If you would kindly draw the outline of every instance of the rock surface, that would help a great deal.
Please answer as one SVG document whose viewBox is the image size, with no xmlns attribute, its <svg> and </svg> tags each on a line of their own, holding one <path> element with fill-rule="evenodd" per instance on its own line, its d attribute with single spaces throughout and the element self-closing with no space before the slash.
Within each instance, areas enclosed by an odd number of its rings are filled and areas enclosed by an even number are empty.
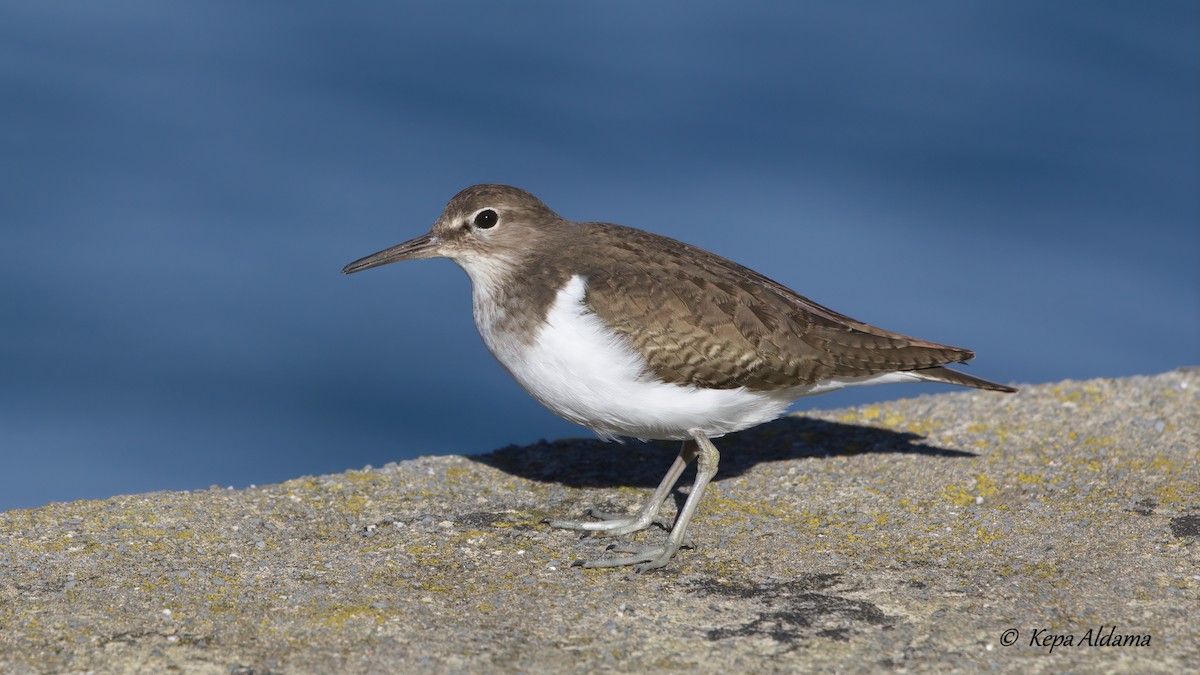
<svg viewBox="0 0 1200 675">
<path fill-rule="evenodd" d="M 125 496 L 0 513 L 0 670 L 7 672 L 434 672 L 699 671 L 756 672 L 913 670 L 1057 672 L 1070 669 L 1184 672 L 1200 662 L 1200 369 L 1184 369 L 1156 376 L 1030 386 L 1015 396 L 969 391 L 790 417 L 720 441 L 722 468 L 693 526 L 699 548 L 682 551 L 669 567 L 634 578 L 622 570 L 583 570 L 565 563 L 604 554 L 605 540 L 547 528 L 542 519 L 638 507 L 674 457 L 674 446 L 571 440 L 505 449 L 478 457 L 431 457 L 264 487 Z M 655 528 L 638 539 L 665 536 Z"/>
</svg>

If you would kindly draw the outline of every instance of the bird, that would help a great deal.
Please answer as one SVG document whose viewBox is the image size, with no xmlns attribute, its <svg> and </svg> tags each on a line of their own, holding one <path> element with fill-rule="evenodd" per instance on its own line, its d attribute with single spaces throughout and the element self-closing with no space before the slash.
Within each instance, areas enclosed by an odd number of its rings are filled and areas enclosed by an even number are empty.
<svg viewBox="0 0 1200 675">
<path fill-rule="evenodd" d="M 634 515 L 588 512 L 589 519 L 545 521 L 552 527 L 618 536 L 649 528 L 688 464 L 698 463 L 693 485 L 663 544 L 618 548 L 625 555 L 573 562 L 586 568 L 631 567 L 635 574 L 666 566 L 682 547 L 693 547 L 688 527 L 718 467 L 720 454 L 711 440 L 779 418 L 796 399 L 849 386 L 903 382 L 939 382 L 1000 392 L 1017 390 L 945 367 L 972 359 L 974 352 L 886 331 L 824 307 L 757 272 L 704 249 L 640 229 L 602 222 L 576 222 L 563 218 L 528 191 L 507 185 L 479 184 L 458 191 L 427 233 L 355 261 L 342 269 L 345 275 L 395 262 L 442 257 L 457 263 L 471 279 L 473 320 L 488 350 L 531 396 L 558 415 L 609 440 L 628 438 L 682 441 L 680 452 L 647 503 Z"/>
</svg>

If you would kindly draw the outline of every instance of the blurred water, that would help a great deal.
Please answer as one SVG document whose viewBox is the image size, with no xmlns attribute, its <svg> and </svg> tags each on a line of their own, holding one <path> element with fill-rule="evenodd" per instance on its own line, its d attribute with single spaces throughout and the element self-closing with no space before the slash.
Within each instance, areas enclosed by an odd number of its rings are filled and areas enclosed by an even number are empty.
<svg viewBox="0 0 1200 675">
<path fill-rule="evenodd" d="M 492 361 L 473 330 L 466 277 L 446 261 L 422 262 L 342 278 L 343 263 L 426 230 L 453 192 L 475 182 L 504 182 L 529 188 L 566 217 L 637 225 L 718 251 L 858 319 L 979 352 L 970 372 L 1001 381 L 1033 382 L 1157 372 L 1200 361 L 1200 131 L 1200 51 L 1196 3 L 876 3 L 776 4 L 443 2 L 429 5 L 108 1 L 0 4 L 0 509 L 127 492 L 269 482 L 432 453 L 480 452 L 511 443 L 588 433 L 541 410 Z M 803 407 L 831 407 L 943 390 L 916 385 L 859 389 L 801 402 Z"/>
</svg>

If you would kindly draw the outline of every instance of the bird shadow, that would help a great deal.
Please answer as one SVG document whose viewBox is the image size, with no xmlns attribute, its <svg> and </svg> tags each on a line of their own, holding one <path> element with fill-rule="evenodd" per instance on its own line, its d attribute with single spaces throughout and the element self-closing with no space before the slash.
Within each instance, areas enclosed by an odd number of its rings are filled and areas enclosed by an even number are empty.
<svg viewBox="0 0 1200 675">
<path fill-rule="evenodd" d="M 680 448 L 679 441 L 627 441 L 620 443 L 605 442 L 598 439 L 561 439 L 524 446 L 513 445 L 470 459 L 513 475 L 541 482 L 552 482 L 575 488 L 612 487 L 656 487 Z M 926 442 L 924 437 L 913 433 L 799 417 L 786 417 L 740 433 L 728 435 L 714 441 L 722 455 L 716 480 L 737 477 L 759 463 L 810 458 L 864 454 L 906 453 L 948 458 L 976 457 L 975 453 L 937 447 Z M 694 463 L 679 483 L 690 484 Z"/>
</svg>

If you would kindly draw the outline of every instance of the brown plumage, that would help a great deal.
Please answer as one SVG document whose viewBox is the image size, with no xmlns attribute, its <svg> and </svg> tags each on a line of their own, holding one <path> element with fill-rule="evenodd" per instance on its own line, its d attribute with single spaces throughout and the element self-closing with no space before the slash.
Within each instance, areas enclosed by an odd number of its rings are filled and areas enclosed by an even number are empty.
<svg viewBox="0 0 1200 675">
<path fill-rule="evenodd" d="M 712 388 L 784 389 L 841 377 L 861 377 L 896 371 L 916 371 L 929 380 L 1002 391 L 1014 389 L 940 367 L 946 364 L 964 362 L 974 357 L 972 351 L 913 338 L 874 327 L 828 309 L 747 268 L 715 254 L 659 235 L 613 224 L 587 223 L 574 226 L 587 232 L 578 237 L 564 236 L 584 263 L 579 271 L 588 278 L 587 303 L 610 328 L 625 337 L 645 359 L 654 374 L 666 382 Z M 589 254 L 588 248 L 605 250 L 605 255 Z"/>
</svg>

